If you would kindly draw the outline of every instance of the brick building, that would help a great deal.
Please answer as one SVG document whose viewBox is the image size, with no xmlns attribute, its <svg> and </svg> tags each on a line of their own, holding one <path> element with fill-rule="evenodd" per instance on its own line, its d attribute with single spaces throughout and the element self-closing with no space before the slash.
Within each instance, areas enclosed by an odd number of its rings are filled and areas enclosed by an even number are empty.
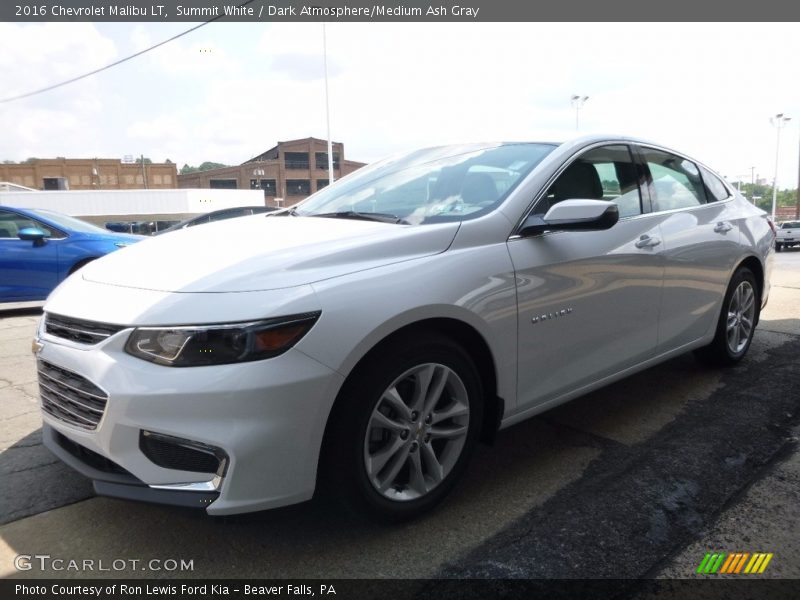
<svg viewBox="0 0 800 600">
<path fill-rule="evenodd" d="M 147 164 L 143 166 L 139 163 L 124 163 L 118 159 L 77 159 L 57 158 L 55 159 L 34 159 L 24 163 L 0 164 L 0 180 L 40 190 L 57 190 L 61 189 L 78 190 L 162 189 L 177 189 L 177 166 L 171 162 Z"/>
<path fill-rule="evenodd" d="M 192 173 L 178 175 L 178 188 L 189 188 L 261 189 L 264 193 L 266 204 L 270 206 L 290 206 L 329 184 L 327 141 L 315 138 L 306 138 L 281 142 L 274 147 L 240 165 Z M 343 143 L 333 143 L 334 178 L 339 178 L 361 167 L 365 164 L 345 159 Z"/>
</svg>

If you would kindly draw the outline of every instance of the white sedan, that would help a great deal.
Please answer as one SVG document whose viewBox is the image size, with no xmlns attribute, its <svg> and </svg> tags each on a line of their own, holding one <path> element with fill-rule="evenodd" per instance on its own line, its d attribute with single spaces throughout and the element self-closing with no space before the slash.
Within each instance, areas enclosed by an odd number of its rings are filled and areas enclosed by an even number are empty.
<svg viewBox="0 0 800 600">
<path fill-rule="evenodd" d="M 689 350 L 711 364 L 733 364 L 746 354 L 768 294 L 775 233 L 768 218 L 702 163 L 653 143 L 626 138 L 586 137 L 561 144 L 539 143 L 478 144 L 427 149 L 375 163 L 318 192 L 292 209 L 189 229 L 147 240 L 94 262 L 66 280 L 49 298 L 35 341 L 46 445 L 60 458 L 92 479 L 99 494 L 203 508 L 214 516 L 266 509 L 308 500 L 317 491 L 329 493 L 357 512 L 392 521 L 416 516 L 440 502 L 461 477 L 476 443 L 519 421 Z"/>
</svg>

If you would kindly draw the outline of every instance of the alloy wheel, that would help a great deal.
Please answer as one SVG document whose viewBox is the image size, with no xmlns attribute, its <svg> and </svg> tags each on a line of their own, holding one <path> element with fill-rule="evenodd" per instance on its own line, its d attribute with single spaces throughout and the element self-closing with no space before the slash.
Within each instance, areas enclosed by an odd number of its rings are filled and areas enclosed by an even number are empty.
<svg viewBox="0 0 800 600">
<path fill-rule="evenodd" d="M 425 496 L 440 484 L 452 470 L 464 448 L 469 427 L 470 409 L 468 394 L 464 383 L 455 371 L 443 364 L 426 363 L 412 367 L 399 376 L 384 390 L 374 408 L 367 424 L 363 453 L 367 476 L 374 488 L 384 497 L 396 501 L 409 501 Z"/>
<path fill-rule="evenodd" d="M 731 353 L 738 354 L 747 346 L 753 331 L 755 314 L 755 292 L 750 282 L 745 280 L 738 285 L 730 299 L 727 315 L 726 330 L 727 344 Z"/>
</svg>

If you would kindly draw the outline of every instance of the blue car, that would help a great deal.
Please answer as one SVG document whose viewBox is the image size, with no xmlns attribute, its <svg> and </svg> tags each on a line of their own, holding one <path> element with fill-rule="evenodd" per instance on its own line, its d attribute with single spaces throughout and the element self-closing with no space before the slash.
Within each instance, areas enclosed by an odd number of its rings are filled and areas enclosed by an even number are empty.
<svg viewBox="0 0 800 600">
<path fill-rule="evenodd" d="M 0 302 L 19 302 L 44 300 L 61 281 L 90 261 L 145 238 L 139 236 L 117 234 L 72 217 L 52 211 L 41 209 L 22 209 L 0 206 Z"/>
</svg>

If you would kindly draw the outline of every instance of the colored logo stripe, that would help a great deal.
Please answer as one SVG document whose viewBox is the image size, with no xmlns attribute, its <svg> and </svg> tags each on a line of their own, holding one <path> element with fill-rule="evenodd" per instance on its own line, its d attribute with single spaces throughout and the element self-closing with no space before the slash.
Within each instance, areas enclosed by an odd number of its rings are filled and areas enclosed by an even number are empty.
<svg viewBox="0 0 800 600">
<path fill-rule="evenodd" d="M 696 571 L 699 574 L 759 574 L 764 573 L 767 566 L 773 557 L 773 553 L 756 553 L 739 552 L 735 553 L 706 553 Z"/>
</svg>

